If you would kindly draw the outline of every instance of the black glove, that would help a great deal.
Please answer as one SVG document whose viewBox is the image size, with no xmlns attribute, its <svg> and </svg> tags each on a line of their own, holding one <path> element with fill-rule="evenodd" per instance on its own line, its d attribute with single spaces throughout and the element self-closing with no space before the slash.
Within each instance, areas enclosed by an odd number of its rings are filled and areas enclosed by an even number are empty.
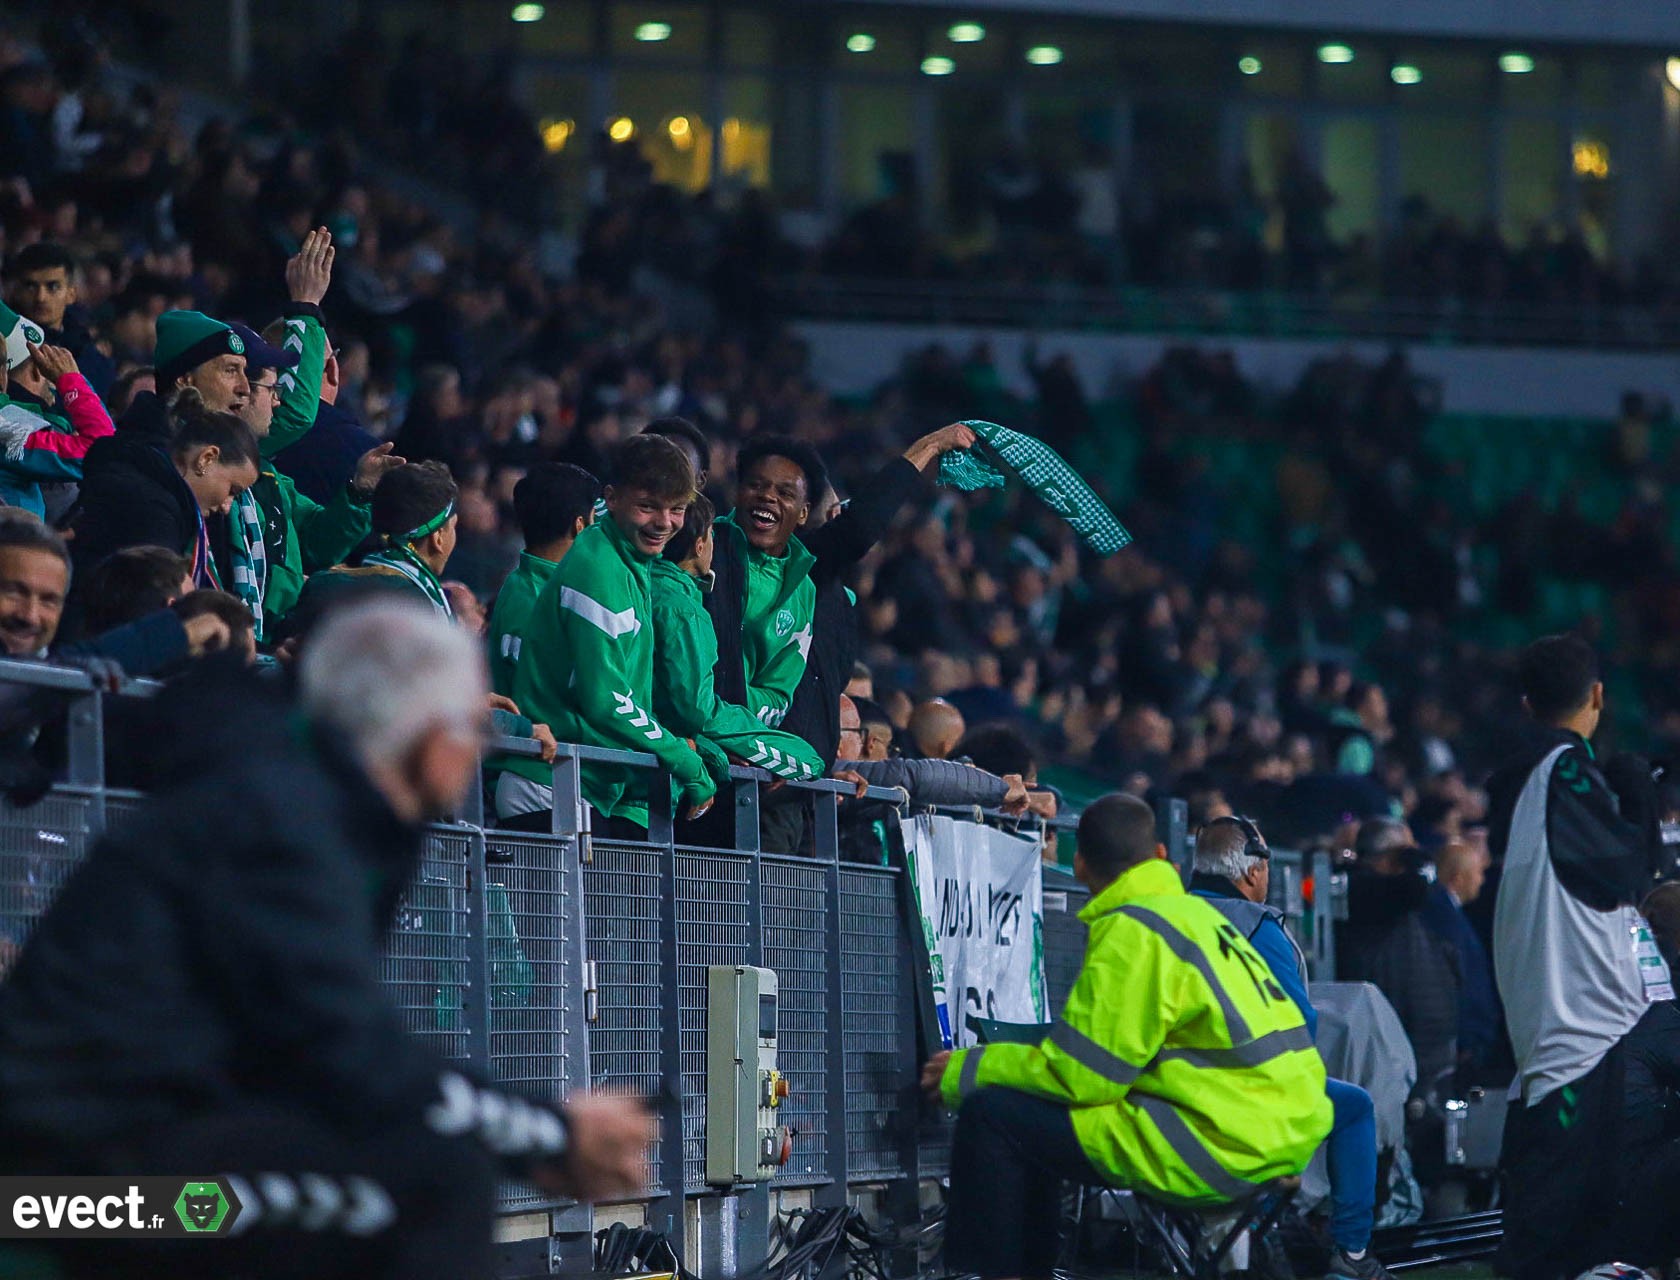
<svg viewBox="0 0 1680 1280">
<path fill-rule="evenodd" d="M 1617 796 L 1623 818 L 1642 827 L 1655 824 L 1659 815 L 1657 790 L 1649 760 L 1635 753 L 1621 752 L 1606 759 L 1602 766 L 1602 772 L 1610 788 Z"/>
<path fill-rule="evenodd" d="M 1644 833 L 1649 854 L 1650 865 L 1654 874 L 1662 860 L 1663 848 L 1661 840 L 1660 818 L 1661 814 L 1658 792 L 1649 760 L 1639 754 L 1622 752 L 1605 759 L 1602 770 L 1606 781 L 1618 800 L 1622 817 Z"/>
</svg>

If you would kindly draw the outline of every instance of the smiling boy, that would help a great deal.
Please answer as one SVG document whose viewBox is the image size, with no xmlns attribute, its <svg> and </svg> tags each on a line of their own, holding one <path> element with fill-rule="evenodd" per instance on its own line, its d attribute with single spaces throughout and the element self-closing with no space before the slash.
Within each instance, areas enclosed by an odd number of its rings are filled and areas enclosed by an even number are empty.
<svg viewBox="0 0 1680 1280">
<path fill-rule="evenodd" d="M 539 594 L 524 633 L 512 696 L 523 712 L 550 725 L 559 740 L 653 753 L 673 775 L 684 808 L 694 817 L 710 806 L 716 789 L 694 747 L 654 719 L 651 565 L 682 526 L 695 490 L 692 467 L 676 446 L 659 436 L 636 436 L 618 446 L 604 492 L 609 517 L 583 530 Z M 598 814 L 618 826 L 647 827 L 646 772 L 588 761 L 580 769 L 583 798 Z M 495 807 L 505 824 L 548 829 L 552 768 L 538 759 L 503 757 Z"/>
<path fill-rule="evenodd" d="M 814 450 L 800 442 L 771 435 L 750 438 L 739 451 L 736 508 L 716 522 L 718 562 L 719 591 L 736 594 L 734 601 L 708 600 L 708 609 L 717 625 L 720 655 L 717 673 L 719 695 L 744 704 L 764 725 L 776 728 L 784 719 L 804 671 L 812 640 L 816 590 L 810 574 L 815 560 L 794 534 L 810 515 L 812 502 L 826 485 L 826 471 Z M 729 634 L 729 615 L 739 619 L 739 634 Z M 745 698 L 736 693 L 744 677 Z"/>
</svg>

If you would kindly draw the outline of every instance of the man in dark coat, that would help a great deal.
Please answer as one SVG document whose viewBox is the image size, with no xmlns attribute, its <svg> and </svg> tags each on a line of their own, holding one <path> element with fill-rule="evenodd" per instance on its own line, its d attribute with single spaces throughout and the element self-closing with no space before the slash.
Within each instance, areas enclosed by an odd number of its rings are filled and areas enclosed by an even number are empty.
<svg viewBox="0 0 1680 1280">
<path fill-rule="evenodd" d="M 140 1241 L 101 1241 L 91 1254 L 65 1253 L 72 1274 L 359 1277 L 441 1280 L 486 1275 L 496 1169 L 580 1198 L 639 1189 L 651 1124 L 639 1105 L 620 1099 L 524 1100 L 411 1037 L 379 976 L 382 938 L 417 867 L 423 821 L 455 807 L 477 774 L 487 682 L 476 640 L 459 627 L 403 602 L 347 609 L 322 625 L 301 657 L 299 715 L 272 688 L 230 677 L 182 690 L 173 734 L 158 737 L 169 778 L 126 828 L 103 838 L 41 921 L 0 993 L 0 1169 L 9 1174 L 130 1175 L 164 1170 L 228 1174 L 250 1229 L 186 1246 Z"/>
<path fill-rule="evenodd" d="M 1361 825 L 1356 845 L 1358 862 L 1349 874 L 1348 917 L 1337 938 L 1338 976 L 1344 980 L 1369 981 L 1381 989 L 1394 1008 L 1417 1056 L 1417 1092 L 1424 1095 L 1440 1076 L 1456 1066 L 1461 982 L 1451 946 L 1425 924 L 1423 914 L 1432 887 L 1421 871 L 1422 859 L 1405 824 L 1389 819 L 1371 819 Z"/>
</svg>

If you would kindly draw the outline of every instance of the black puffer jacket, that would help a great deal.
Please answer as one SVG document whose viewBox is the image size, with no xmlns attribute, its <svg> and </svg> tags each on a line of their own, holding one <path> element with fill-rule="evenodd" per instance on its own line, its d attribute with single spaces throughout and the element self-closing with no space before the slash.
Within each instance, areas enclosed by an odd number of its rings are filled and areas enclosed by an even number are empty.
<svg viewBox="0 0 1680 1280">
<path fill-rule="evenodd" d="M 1456 959 L 1449 944 L 1424 923 L 1422 912 L 1429 898 L 1430 883 L 1414 871 L 1391 877 L 1354 867 L 1349 877 L 1347 921 L 1337 930 L 1337 976 L 1343 980 L 1372 982 L 1391 1002 L 1417 1057 L 1419 1091 L 1427 1090 L 1436 1075 L 1456 1065 L 1460 991 Z"/>
<path fill-rule="evenodd" d="M 159 770 L 168 779 L 127 825 L 100 840 L 40 923 L 0 991 L 0 1165 L 16 1171 L 100 1171 L 171 1126 L 239 1104 L 271 1103 L 318 1119 L 350 1137 L 402 1123 L 436 1122 L 440 1132 L 476 1132 L 495 1108 L 462 1104 L 474 1091 L 498 1093 L 406 1032 L 390 993 L 379 981 L 382 939 L 417 865 L 420 831 L 400 821 L 353 762 L 300 727 L 284 697 L 247 674 L 222 670 L 163 695 L 170 731 L 157 736 Z M 545 1108 L 530 1109 L 513 1166 L 564 1149 L 564 1123 Z"/>
<path fill-rule="evenodd" d="M 117 550 L 132 546 L 156 545 L 191 557 L 197 541 L 199 511 L 196 499 L 170 457 L 168 447 L 169 430 L 164 405 L 156 396 L 141 392 L 113 435 L 96 442 L 86 455 L 79 499 L 65 522 L 74 532 L 72 552 L 77 578 Z"/>
</svg>

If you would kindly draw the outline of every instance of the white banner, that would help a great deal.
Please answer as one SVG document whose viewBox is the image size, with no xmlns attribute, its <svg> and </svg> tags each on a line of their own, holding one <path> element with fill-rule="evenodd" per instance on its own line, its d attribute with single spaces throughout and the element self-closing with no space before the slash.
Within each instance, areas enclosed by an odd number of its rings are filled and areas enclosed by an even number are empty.
<svg viewBox="0 0 1680 1280">
<path fill-rule="evenodd" d="M 1041 865 L 1038 842 L 974 823 L 936 815 L 923 815 L 903 821 L 903 834 L 933 973 L 934 996 L 945 1047 L 968 1047 L 978 1042 L 972 1020 L 981 1018 L 1008 1023 L 1033 1024 L 1048 1021 L 1043 965 Z"/>
</svg>

